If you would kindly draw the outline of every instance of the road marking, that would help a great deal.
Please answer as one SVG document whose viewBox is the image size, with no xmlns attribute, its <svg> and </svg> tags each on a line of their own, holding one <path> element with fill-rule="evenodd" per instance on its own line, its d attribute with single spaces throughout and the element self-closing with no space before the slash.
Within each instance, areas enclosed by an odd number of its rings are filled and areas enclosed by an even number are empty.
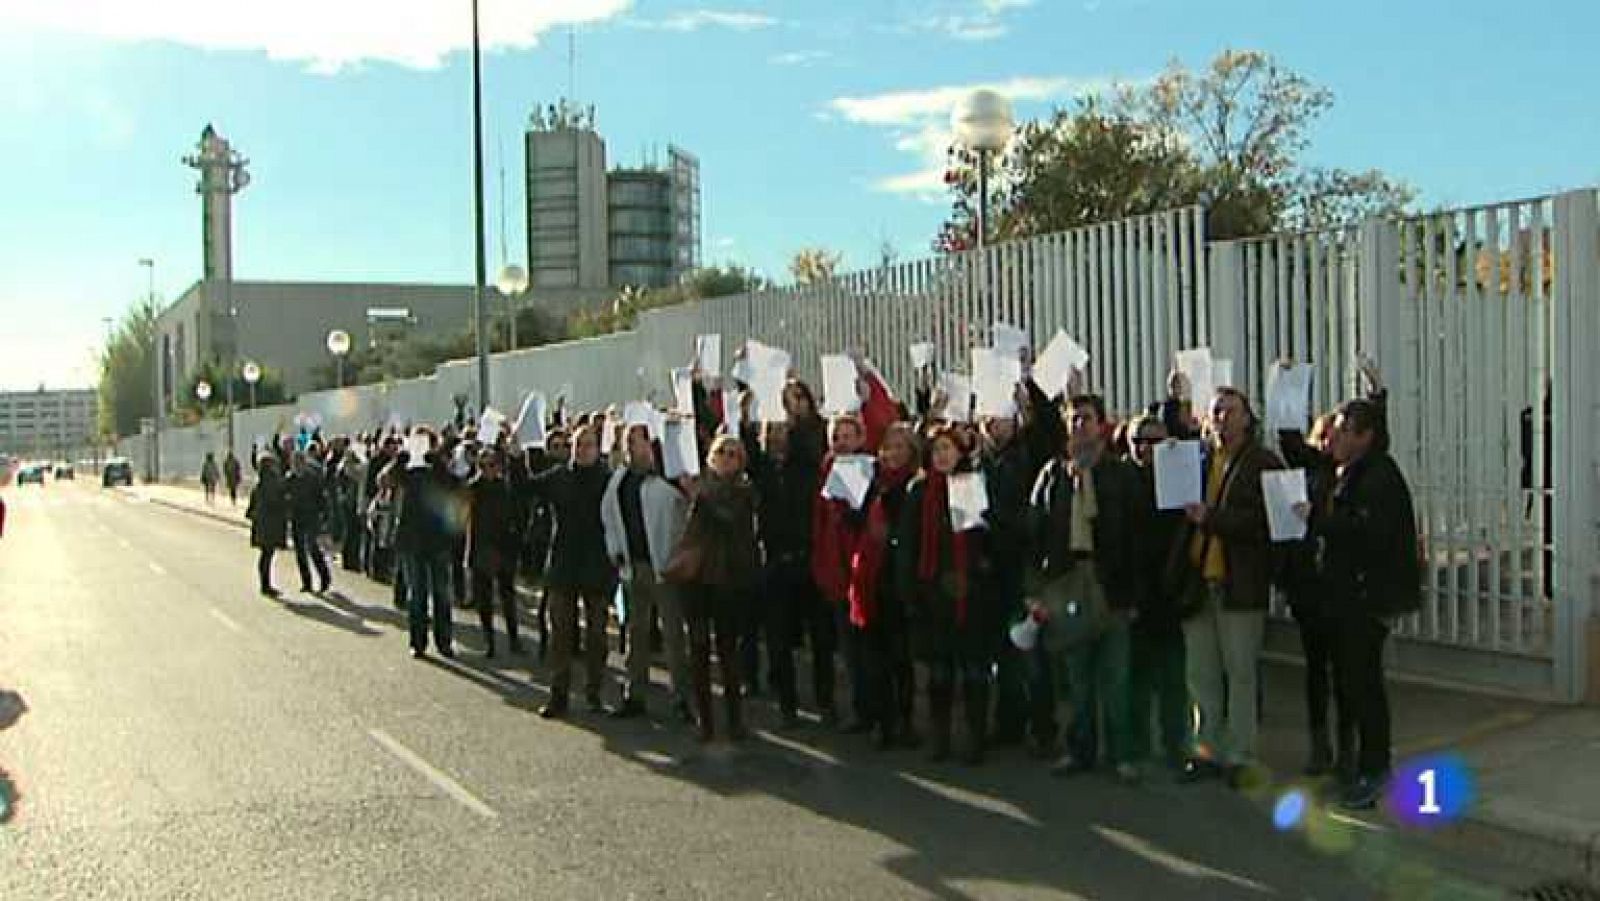
<svg viewBox="0 0 1600 901">
<path fill-rule="evenodd" d="M 159 576 L 164 576 L 168 575 L 167 571 L 157 563 L 151 560 L 147 565 L 152 572 Z"/>
<path fill-rule="evenodd" d="M 1270 887 L 1238 875 L 1212 868 L 1165 851 L 1148 840 L 1099 824 L 1092 826 L 1092 830 L 1111 843 L 1139 856 L 1152 863 L 1189 878 L 1203 877 L 1224 881 L 1239 887 L 1265 894 L 1276 894 Z"/>
<path fill-rule="evenodd" d="M 496 819 L 498 814 L 448 775 L 433 767 L 420 757 L 383 731 L 376 729 L 368 729 L 369 736 L 393 755 L 473 812 L 486 819 Z"/>
<path fill-rule="evenodd" d="M 245 631 L 243 627 L 229 617 L 214 608 L 210 610 L 212 615 L 227 627 L 233 631 L 241 634 Z"/>
</svg>

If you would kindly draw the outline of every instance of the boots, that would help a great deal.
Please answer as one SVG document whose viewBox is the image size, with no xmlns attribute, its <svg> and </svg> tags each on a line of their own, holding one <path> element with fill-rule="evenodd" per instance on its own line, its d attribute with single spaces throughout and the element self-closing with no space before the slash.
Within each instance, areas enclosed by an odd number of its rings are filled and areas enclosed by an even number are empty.
<svg viewBox="0 0 1600 901">
<path fill-rule="evenodd" d="M 985 679 L 965 682 L 963 703 L 969 743 L 963 762 L 972 766 L 981 765 L 986 759 L 988 737 L 987 733 L 990 687 Z"/>
<path fill-rule="evenodd" d="M 928 758 L 931 762 L 943 762 L 949 758 L 951 746 L 953 691 L 953 687 L 946 685 L 929 685 L 929 715 L 931 728 L 930 747 Z"/>
<path fill-rule="evenodd" d="M 694 700 L 698 722 L 698 737 L 701 742 L 708 743 L 714 739 L 714 726 L 712 710 L 712 691 L 710 681 L 709 666 L 697 662 L 693 669 L 693 686 Z"/>
</svg>

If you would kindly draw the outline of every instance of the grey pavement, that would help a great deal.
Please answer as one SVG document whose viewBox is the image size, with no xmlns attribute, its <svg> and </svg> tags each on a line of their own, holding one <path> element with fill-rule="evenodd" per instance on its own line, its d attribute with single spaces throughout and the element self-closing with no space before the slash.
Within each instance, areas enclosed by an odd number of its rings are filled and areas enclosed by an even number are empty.
<svg viewBox="0 0 1600 901">
<path fill-rule="evenodd" d="M 8 491 L 8 531 L 0 541 L 0 688 L 17 695 L 0 721 L 0 764 L 18 789 L 11 822 L 0 826 L 0 898 L 903 898 L 1488 898 L 1553 874 L 1466 849 L 1445 847 L 1382 822 L 1313 814 L 1299 829 L 1276 831 L 1268 811 L 1271 800 L 1154 777 L 1135 789 L 1095 776 L 1061 782 L 1019 751 L 999 751 L 984 769 L 925 764 L 915 752 L 874 753 L 863 741 L 814 728 L 778 735 L 766 704 L 752 701 L 755 740 L 702 747 L 665 718 L 618 723 L 581 712 L 558 724 L 536 718 L 546 681 L 529 660 L 485 661 L 470 613 L 458 619 L 458 660 L 412 661 L 388 589 L 335 569 L 336 592 L 325 599 L 293 594 L 273 602 L 254 593 L 253 555 L 222 500 L 212 519 L 187 513 L 181 487 L 107 492 L 88 482 Z M 1402 728 L 1402 742 L 1451 742 L 1454 729 L 1490 743 L 1511 733 L 1504 702 L 1439 694 L 1437 720 Z M 1267 758 L 1287 771 L 1300 757 L 1294 672 L 1271 669 L 1264 728 Z M 298 585 L 290 555 L 279 555 L 279 586 Z M 1563 732 L 1565 711 L 1526 714 Z"/>
</svg>

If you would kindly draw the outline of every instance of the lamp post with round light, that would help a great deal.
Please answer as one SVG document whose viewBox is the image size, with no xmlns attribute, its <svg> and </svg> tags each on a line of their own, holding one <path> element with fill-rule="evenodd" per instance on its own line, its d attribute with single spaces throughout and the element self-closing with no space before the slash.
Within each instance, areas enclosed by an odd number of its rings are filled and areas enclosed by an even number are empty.
<svg viewBox="0 0 1600 901">
<path fill-rule="evenodd" d="M 257 404 L 256 384 L 260 381 L 262 374 L 261 368 L 254 361 L 244 363 L 242 371 L 243 378 L 248 385 L 251 409 L 255 408 Z"/>
<path fill-rule="evenodd" d="M 1011 104 L 1004 95 L 990 89 L 977 89 L 966 95 L 957 105 L 952 114 L 952 126 L 957 142 L 978 155 L 978 207 L 976 227 L 976 242 L 980 249 L 988 244 L 988 189 L 989 169 L 992 155 L 1004 149 L 1012 134 L 1014 126 Z"/>
<path fill-rule="evenodd" d="M 346 331 L 335 329 L 327 334 L 326 344 L 328 350 L 336 359 L 336 387 L 340 389 L 344 388 L 344 361 L 351 348 L 351 337 Z"/>
<path fill-rule="evenodd" d="M 507 298 L 510 309 L 510 328 L 509 341 L 511 350 L 516 350 L 518 346 L 518 311 L 520 296 L 527 290 L 529 283 L 528 273 L 521 267 L 516 265 L 507 265 L 500 272 L 497 279 L 497 287 L 500 293 Z"/>
</svg>

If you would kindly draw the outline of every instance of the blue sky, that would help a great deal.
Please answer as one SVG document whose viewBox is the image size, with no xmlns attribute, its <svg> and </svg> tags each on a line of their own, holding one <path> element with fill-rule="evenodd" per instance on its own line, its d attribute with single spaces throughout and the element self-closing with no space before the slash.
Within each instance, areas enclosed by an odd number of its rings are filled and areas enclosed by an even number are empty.
<svg viewBox="0 0 1600 901">
<path fill-rule="evenodd" d="M 1417 186 L 1427 206 L 1516 198 L 1600 182 L 1599 2 L 1349 1 L 1333 4 L 1254 0 L 897 0 L 685 3 L 618 0 L 483 0 L 490 271 L 500 265 L 498 167 L 505 160 L 510 257 L 522 258 L 520 134 L 531 104 L 551 102 L 568 92 L 567 32 L 577 23 L 576 99 L 595 104 L 612 163 L 630 164 L 671 141 L 698 153 L 703 165 L 706 259 L 739 262 L 779 277 L 795 249 L 816 244 L 844 252 L 847 267 L 869 263 L 886 240 L 905 258 L 924 255 L 945 209 L 929 185 L 942 150 L 950 100 L 969 85 L 1001 85 L 1014 94 L 1019 118 L 1042 115 L 1090 85 L 1149 77 L 1174 58 L 1198 67 L 1223 47 L 1264 49 L 1335 93 L 1335 106 L 1315 128 L 1313 162 L 1384 170 Z M 145 288 L 139 257 L 155 258 L 157 294 L 171 299 L 195 280 L 200 267 L 199 208 L 191 172 L 178 163 L 210 121 L 251 159 L 254 182 L 236 204 L 236 275 L 241 278 L 470 282 L 472 270 L 468 0 L 281 0 L 229 15 L 200 0 L 107 4 L 93 0 L 0 0 L 0 178 L 0 388 L 89 385 L 103 317 L 119 315 Z"/>
</svg>

